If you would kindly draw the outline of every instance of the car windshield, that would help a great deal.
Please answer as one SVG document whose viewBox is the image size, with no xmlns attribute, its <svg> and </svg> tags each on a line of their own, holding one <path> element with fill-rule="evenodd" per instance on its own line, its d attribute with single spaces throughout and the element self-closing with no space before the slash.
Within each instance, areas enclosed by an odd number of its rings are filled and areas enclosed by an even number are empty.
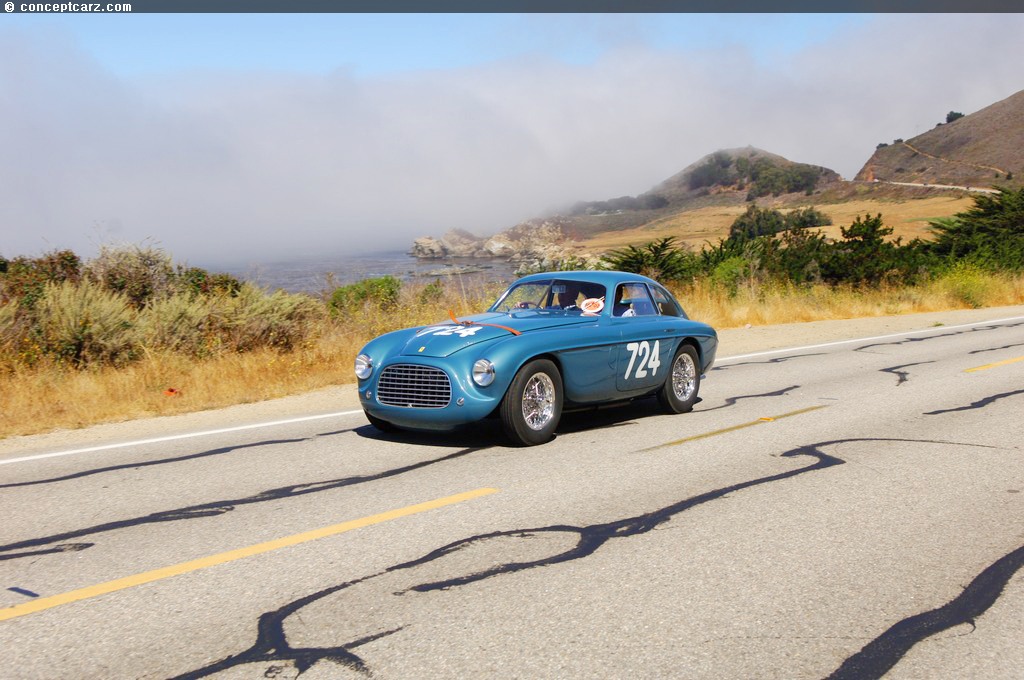
<svg viewBox="0 0 1024 680">
<path fill-rule="evenodd" d="M 586 281 L 555 279 L 547 279 L 513 284 L 488 311 L 510 313 L 517 311 L 534 310 L 574 314 L 597 314 L 603 309 L 606 292 L 602 284 Z"/>
</svg>

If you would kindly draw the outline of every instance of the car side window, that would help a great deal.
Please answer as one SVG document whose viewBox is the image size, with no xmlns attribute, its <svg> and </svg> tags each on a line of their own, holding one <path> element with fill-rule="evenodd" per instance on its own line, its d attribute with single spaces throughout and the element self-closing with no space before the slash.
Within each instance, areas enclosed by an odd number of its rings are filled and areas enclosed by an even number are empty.
<svg viewBox="0 0 1024 680">
<path fill-rule="evenodd" d="M 667 316 L 682 317 L 686 316 L 684 312 L 665 289 L 656 285 L 651 287 L 654 300 L 658 307 L 661 314 Z"/>
<path fill-rule="evenodd" d="M 658 311 L 651 299 L 646 288 L 642 283 L 626 283 L 617 285 L 614 301 L 613 316 L 621 317 L 658 315 Z"/>
</svg>

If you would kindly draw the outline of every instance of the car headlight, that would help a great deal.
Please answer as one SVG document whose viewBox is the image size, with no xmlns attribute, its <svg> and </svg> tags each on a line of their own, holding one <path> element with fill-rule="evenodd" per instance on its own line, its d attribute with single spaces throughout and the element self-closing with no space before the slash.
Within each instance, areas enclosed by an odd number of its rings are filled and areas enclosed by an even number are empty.
<svg viewBox="0 0 1024 680">
<path fill-rule="evenodd" d="M 481 387 L 485 387 L 493 383 L 495 376 L 495 370 L 493 364 L 489 361 L 485 359 L 480 359 L 474 363 L 472 373 L 473 381 Z"/>
<path fill-rule="evenodd" d="M 365 354 L 361 354 L 356 357 L 355 361 L 354 370 L 357 377 L 361 380 L 368 378 L 371 374 L 373 369 L 373 363 L 371 358 Z"/>
</svg>

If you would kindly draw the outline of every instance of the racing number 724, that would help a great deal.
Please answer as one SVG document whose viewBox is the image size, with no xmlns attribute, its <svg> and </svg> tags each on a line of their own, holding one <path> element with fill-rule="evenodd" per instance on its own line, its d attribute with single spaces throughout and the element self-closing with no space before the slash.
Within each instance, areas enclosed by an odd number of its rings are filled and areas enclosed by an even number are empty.
<svg viewBox="0 0 1024 680">
<path fill-rule="evenodd" d="M 657 370 L 661 364 L 659 357 L 660 351 L 660 341 L 655 340 L 652 348 L 651 343 L 647 341 L 643 341 L 639 343 L 634 342 L 626 345 L 626 349 L 631 352 L 630 360 L 625 372 L 625 379 L 629 379 L 633 370 L 634 364 L 637 366 L 634 378 L 641 379 L 647 377 L 647 369 L 650 369 L 652 375 L 657 375 Z M 639 363 L 637 361 L 639 355 Z"/>
</svg>

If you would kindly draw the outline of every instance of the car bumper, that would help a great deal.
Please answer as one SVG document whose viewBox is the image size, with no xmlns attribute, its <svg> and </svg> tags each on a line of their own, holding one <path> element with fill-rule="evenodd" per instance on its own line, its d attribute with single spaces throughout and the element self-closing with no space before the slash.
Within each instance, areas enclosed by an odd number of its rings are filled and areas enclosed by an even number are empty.
<svg viewBox="0 0 1024 680">
<path fill-rule="evenodd" d="M 400 357 L 387 362 L 378 368 L 371 377 L 358 383 L 360 401 L 364 410 L 375 417 L 404 428 L 430 430 L 447 430 L 483 419 L 490 415 L 500 403 L 504 389 L 495 384 L 482 388 L 473 383 L 469 375 L 453 370 L 451 366 L 419 357 Z M 416 367 L 440 372 L 447 376 L 450 387 L 450 398 L 444 406 L 400 405 L 393 391 L 385 386 L 382 393 L 380 378 L 391 370 L 397 370 L 404 367 Z M 416 385 L 410 387 L 411 401 L 415 401 Z"/>
</svg>

